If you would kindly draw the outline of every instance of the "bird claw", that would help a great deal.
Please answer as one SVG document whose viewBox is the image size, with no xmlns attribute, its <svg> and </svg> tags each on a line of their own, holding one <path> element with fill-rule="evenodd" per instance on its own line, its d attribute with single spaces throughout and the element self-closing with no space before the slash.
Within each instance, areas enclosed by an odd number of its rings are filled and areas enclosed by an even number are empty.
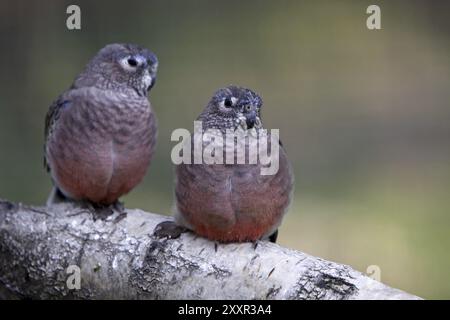
<svg viewBox="0 0 450 320">
<path fill-rule="evenodd" d="M 125 210 L 124 203 L 119 201 L 116 201 L 112 206 L 114 210 L 118 212 L 120 214 L 114 219 L 114 223 L 117 223 L 124 219 L 127 215 L 127 213 Z"/>
<path fill-rule="evenodd" d="M 119 222 L 125 218 L 127 217 L 127 213 L 128 212 L 124 211 L 120 213 L 119 214 L 114 220 L 114 223 L 118 223 Z"/>
<path fill-rule="evenodd" d="M 125 210 L 125 208 L 124 203 L 117 200 L 112 206 L 114 210 L 118 211 L 121 214 L 126 213 Z"/>
<path fill-rule="evenodd" d="M 114 211 L 112 207 L 108 205 L 108 206 L 97 204 L 91 203 L 87 203 L 87 209 L 89 210 L 93 217 L 94 221 L 99 219 L 101 220 L 105 220 L 114 213 Z"/>
<path fill-rule="evenodd" d="M 116 212 L 119 212 L 118 216 L 114 219 L 114 223 L 117 223 L 123 219 L 127 216 L 127 212 L 125 210 L 124 203 L 117 201 L 110 205 L 106 205 L 98 204 L 90 202 L 84 202 L 83 206 L 92 214 L 94 221 L 99 219 L 101 220 L 105 220 Z"/>
<path fill-rule="evenodd" d="M 182 233 L 184 233 L 188 231 L 188 229 L 184 227 L 177 225 L 175 222 L 171 221 L 166 221 L 159 223 L 155 228 L 153 233 L 155 237 L 160 238 L 175 239 L 180 237 Z"/>
</svg>

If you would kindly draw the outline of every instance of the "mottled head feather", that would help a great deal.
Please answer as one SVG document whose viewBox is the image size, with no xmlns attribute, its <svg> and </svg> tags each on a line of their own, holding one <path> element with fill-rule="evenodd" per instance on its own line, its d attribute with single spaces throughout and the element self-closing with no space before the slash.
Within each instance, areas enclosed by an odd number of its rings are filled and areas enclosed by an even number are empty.
<svg viewBox="0 0 450 320">
<path fill-rule="evenodd" d="M 131 89 L 143 97 L 150 90 L 155 83 L 158 65 L 158 60 L 155 54 L 149 50 L 133 44 L 109 44 L 100 50 L 87 65 L 85 69 L 76 79 L 72 87 L 77 88 L 90 86 L 94 86 L 103 89 L 110 89 L 120 91 Z"/>
<path fill-rule="evenodd" d="M 255 92 L 247 88 L 232 85 L 216 91 L 208 104 L 198 118 L 199 121 L 203 121 L 203 127 L 206 129 L 211 128 L 215 128 L 223 130 L 230 129 L 236 129 L 239 125 L 239 119 L 246 116 L 251 113 L 260 120 L 260 110 L 262 106 L 262 98 Z"/>
</svg>

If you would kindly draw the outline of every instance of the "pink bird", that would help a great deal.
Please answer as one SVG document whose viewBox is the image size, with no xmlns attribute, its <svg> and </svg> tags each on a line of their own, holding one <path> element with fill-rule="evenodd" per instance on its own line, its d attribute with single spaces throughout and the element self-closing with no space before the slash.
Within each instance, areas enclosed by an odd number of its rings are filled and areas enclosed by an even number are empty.
<svg viewBox="0 0 450 320">
<path fill-rule="evenodd" d="M 47 203 L 51 204 L 65 198 L 86 202 L 99 206 L 117 205 L 120 197 L 129 192 L 143 179 L 151 160 L 155 147 L 157 131 L 156 120 L 146 95 L 155 83 L 158 61 L 155 55 L 148 50 L 132 44 L 110 44 L 100 50 L 97 54 L 87 65 L 83 72 L 77 76 L 71 87 L 60 95 L 50 107 L 46 118 L 45 139 L 45 166 L 51 175 L 54 187 Z"/>
<path fill-rule="evenodd" d="M 280 143 L 279 150 L 279 167 L 277 172 L 271 175 L 261 175 L 261 169 L 263 165 L 259 161 L 255 164 L 189 164 L 183 163 L 176 166 L 176 184 L 175 189 L 176 203 L 175 224 L 166 221 L 155 228 L 156 236 L 174 238 L 186 229 L 191 230 L 201 236 L 217 242 L 255 242 L 261 239 L 268 239 L 275 243 L 278 229 L 290 203 L 293 189 L 293 174 L 285 151 Z M 248 89 L 231 86 L 217 91 L 212 98 L 197 120 L 202 122 L 203 130 L 216 129 L 225 134 L 228 129 L 235 130 L 241 128 L 245 130 L 255 129 L 258 133 L 263 129 L 260 113 L 262 102 L 261 98 L 254 92 Z"/>
</svg>

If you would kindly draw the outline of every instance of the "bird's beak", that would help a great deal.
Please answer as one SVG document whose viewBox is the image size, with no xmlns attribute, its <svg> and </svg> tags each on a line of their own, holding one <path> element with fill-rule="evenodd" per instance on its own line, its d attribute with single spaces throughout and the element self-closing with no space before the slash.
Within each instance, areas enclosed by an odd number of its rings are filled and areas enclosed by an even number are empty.
<svg viewBox="0 0 450 320">
<path fill-rule="evenodd" d="M 148 66 L 147 59 L 143 56 L 139 54 L 133 56 L 136 61 L 137 61 L 139 66 L 142 68 L 147 68 Z"/>
<path fill-rule="evenodd" d="M 247 129 L 252 129 L 255 125 L 257 121 L 257 115 L 255 110 L 253 110 L 245 114 L 246 119 Z"/>
<path fill-rule="evenodd" d="M 146 87 L 147 92 L 152 88 L 155 82 L 155 78 L 151 76 L 151 75 L 148 69 L 147 68 L 144 72 L 143 79 L 145 89 Z"/>
<path fill-rule="evenodd" d="M 153 77 L 151 78 L 151 82 L 147 89 L 147 91 L 150 91 L 153 87 L 155 85 L 156 79 L 157 78 Z"/>
</svg>

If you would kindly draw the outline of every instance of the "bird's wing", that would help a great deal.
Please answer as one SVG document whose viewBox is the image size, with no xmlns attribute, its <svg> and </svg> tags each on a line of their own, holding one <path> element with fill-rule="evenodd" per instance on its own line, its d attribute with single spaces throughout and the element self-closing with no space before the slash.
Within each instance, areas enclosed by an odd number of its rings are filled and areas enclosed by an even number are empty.
<svg viewBox="0 0 450 320">
<path fill-rule="evenodd" d="M 291 166 L 284 148 L 280 146 L 279 150 L 278 167 L 278 171 L 270 175 L 261 175 L 262 164 L 254 165 L 235 166 L 232 182 L 234 191 L 232 195 L 233 208 L 238 212 L 244 212 L 249 216 L 253 216 L 255 220 L 261 223 L 272 224 L 276 218 L 281 218 L 285 212 L 291 200 L 294 182 L 294 178 Z"/>
<path fill-rule="evenodd" d="M 50 169 L 46 156 L 46 148 L 47 142 L 49 138 L 52 134 L 54 128 L 59 118 L 62 109 L 70 103 L 70 100 L 64 98 L 64 95 L 61 95 L 58 99 L 51 104 L 48 111 L 46 115 L 45 124 L 45 131 L 44 154 L 44 166 L 48 172 Z"/>
</svg>

